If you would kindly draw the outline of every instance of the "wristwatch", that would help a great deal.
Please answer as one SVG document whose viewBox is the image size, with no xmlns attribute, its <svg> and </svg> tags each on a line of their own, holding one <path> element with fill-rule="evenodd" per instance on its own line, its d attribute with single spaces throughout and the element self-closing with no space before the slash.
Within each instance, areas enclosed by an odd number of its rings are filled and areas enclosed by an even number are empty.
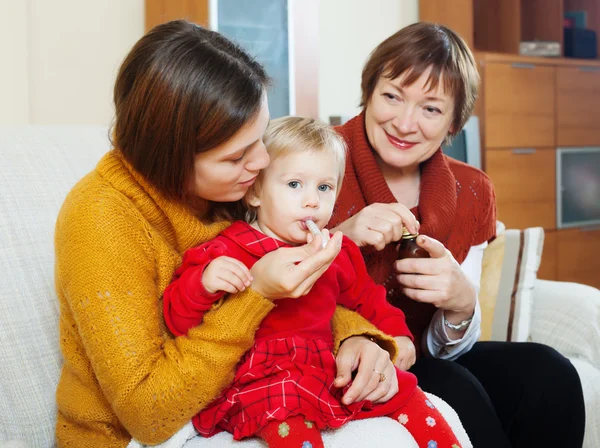
<svg viewBox="0 0 600 448">
<path fill-rule="evenodd" d="M 443 315 L 443 321 L 444 325 L 453 330 L 457 331 L 461 331 L 467 328 L 472 321 L 473 320 L 473 316 L 460 322 L 459 324 L 453 324 L 446 320 L 445 315 Z"/>
</svg>

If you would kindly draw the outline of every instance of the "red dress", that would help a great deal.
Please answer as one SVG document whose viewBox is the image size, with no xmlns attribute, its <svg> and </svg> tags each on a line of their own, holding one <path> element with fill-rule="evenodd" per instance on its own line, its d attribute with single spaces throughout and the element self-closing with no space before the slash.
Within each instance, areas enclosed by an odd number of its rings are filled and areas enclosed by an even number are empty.
<svg viewBox="0 0 600 448">
<path fill-rule="evenodd" d="M 375 284 L 368 274 L 360 250 L 352 241 L 344 237 L 340 253 L 329 268 L 314 285 L 309 294 L 299 298 L 277 300 L 275 308 L 263 321 L 256 334 L 256 345 L 242 358 L 233 382 L 220 397 L 193 418 L 194 425 L 200 434 L 207 437 L 224 430 L 233 434 L 235 439 L 252 436 L 271 420 L 282 421 L 291 416 L 301 414 L 321 428 L 337 428 L 350 420 L 388 415 L 403 405 L 415 391 L 417 382 L 414 375 L 397 370 L 399 393 L 385 404 L 372 405 L 368 400 L 343 406 L 341 399 L 345 391 L 332 386 L 336 373 L 331 322 L 337 304 L 357 311 L 381 330 L 394 336 L 412 337 L 406 325 L 404 313 L 387 302 L 385 288 Z M 236 222 L 214 240 L 185 252 L 182 267 L 176 271 L 174 280 L 164 292 L 164 314 L 167 325 L 174 335 L 182 335 L 201 322 L 203 315 L 224 293 L 208 294 L 201 285 L 202 273 L 207 264 L 219 256 L 229 256 L 240 260 L 249 268 L 265 254 L 287 244 L 265 235 L 243 222 Z"/>
</svg>

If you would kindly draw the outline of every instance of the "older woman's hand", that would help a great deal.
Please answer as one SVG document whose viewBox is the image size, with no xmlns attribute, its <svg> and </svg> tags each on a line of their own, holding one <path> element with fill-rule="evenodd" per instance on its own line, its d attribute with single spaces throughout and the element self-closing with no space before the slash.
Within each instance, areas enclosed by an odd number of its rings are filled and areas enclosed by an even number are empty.
<svg viewBox="0 0 600 448">
<path fill-rule="evenodd" d="M 302 246 L 290 248 L 280 248 L 269 253 L 256 262 L 250 270 L 253 280 L 251 286 L 253 290 L 270 300 L 274 300 L 287 297 L 297 298 L 308 293 L 316 281 L 328 268 L 340 251 L 342 240 L 342 232 L 337 232 L 328 240 L 325 248 L 321 248 L 322 238 L 328 238 L 328 233 L 313 239 L 309 238 L 309 243 Z"/>
<path fill-rule="evenodd" d="M 410 232 L 414 233 L 418 233 L 419 224 L 414 216 L 407 207 L 398 203 L 382 204 L 384 203 L 375 203 L 366 207 L 356 214 L 342 223 L 333 230 L 338 230 L 342 232 L 360 247 L 371 245 L 378 250 L 382 250 L 389 242 L 401 240 L 403 226 L 407 227 Z"/>
<path fill-rule="evenodd" d="M 383 403 L 392 398 L 398 391 L 398 382 L 394 366 L 390 359 L 389 353 L 364 336 L 352 336 L 344 341 L 338 351 L 336 360 L 337 368 L 337 375 L 334 385 L 339 388 L 345 387 L 352 379 L 352 372 L 358 369 L 357 373 L 351 385 L 342 398 L 342 402 L 347 405 L 356 401 L 369 400 L 375 403 Z M 380 373 L 384 375 L 385 379 L 380 381 L 382 377 Z"/>
<path fill-rule="evenodd" d="M 445 318 L 452 323 L 457 323 L 472 316 L 474 312 L 476 303 L 476 290 L 450 252 L 439 241 L 421 234 L 417 239 L 417 244 L 429 252 L 431 258 L 409 258 L 396 261 L 395 266 L 398 273 L 397 279 L 404 288 L 403 293 L 411 299 L 421 302 L 431 303 L 437 307 L 445 310 Z"/>
</svg>

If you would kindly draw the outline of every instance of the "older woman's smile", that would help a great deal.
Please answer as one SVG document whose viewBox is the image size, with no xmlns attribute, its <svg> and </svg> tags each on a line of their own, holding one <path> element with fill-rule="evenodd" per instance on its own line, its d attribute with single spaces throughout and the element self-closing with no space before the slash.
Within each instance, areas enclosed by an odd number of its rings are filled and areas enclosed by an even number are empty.
<svg viewBox="0 0 600 448">
<path fill-rule="evenodd" d="M 384 131 L 389 142 L 395 147 L 402 150 L 406 150 L 410 149 L 415 146 L 418 142 L 409 141 L 397 138 Z"/>
</svg>

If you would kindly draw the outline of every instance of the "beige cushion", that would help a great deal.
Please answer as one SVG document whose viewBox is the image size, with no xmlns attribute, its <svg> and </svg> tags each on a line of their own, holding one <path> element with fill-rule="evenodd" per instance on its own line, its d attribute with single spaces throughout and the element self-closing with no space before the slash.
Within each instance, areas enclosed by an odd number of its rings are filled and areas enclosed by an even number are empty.
<svg viewBox="0 0 600 448">
<path fill-rule="evenodd" d="M 544 231 L 540 226 L 523 230 L 510 229 L 505 231 L 505 246 L 501 277 L 492 326 L 491 340 L 522 342 L 529 339 L 531 325 L 531 312 L 533 304 L 533 291 L 542 254 L 544 237 Z"/>
<path fill-rule="evenodd" d="M 494 315 L 502 271 L 502 267 L 505 248 L 505 229 L 503 223 L 497 221 L 496 232 L 497 236 L 487 247 L 484 252 L 479 297 L 482 316 L 480 340 L 486 341 L 491 339 Z"/>
</svg>

